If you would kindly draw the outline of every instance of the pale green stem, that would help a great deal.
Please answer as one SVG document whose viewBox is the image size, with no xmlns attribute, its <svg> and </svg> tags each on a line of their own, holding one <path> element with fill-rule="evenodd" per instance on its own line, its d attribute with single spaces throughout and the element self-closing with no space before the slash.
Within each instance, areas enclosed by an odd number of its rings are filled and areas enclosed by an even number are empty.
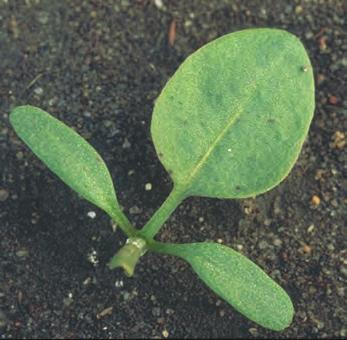
<svg viewBox="0 0 347 340">
<path fill-rule="evenodd" d="M 126 216 L 121 210 L 116 210 L 118 211 L 113 211 L 108 214 L 111 216 L 111 217 L 117 224 L 124 233 L 129 237 L 134 237 L 138 232 L 138 230 L 133 227 L 133 226 Z"/>
<path fill-rule="evenodd" d="M 174 186 L 174 187 L 170 194 L 161 206 L 150 219 L 145 225 L 142 230 L 138 234 L 138 236 L 143 237 L 147 240 L 152 240 L 159 231 L 162 226 L 170 216 L 176 208 L 186 197 L 186 191 Z"/>
<path fill-rule="evenodd" d="M 148 249 L 159 253 L 172 255 L 173 256 L 181 257 L 182 253 L 182 249 L 184 249 L 185 244 L 181 244 L 165 243 L 152 240 L 148 245 Z"/>
<path fill-rule="evenodd" d="M 121 267 L 124 269 L 128 276 L 132 276 L 136 265 L 139 259 L 144 253 L 148 247 L 159 252 L 161 251 L 160 243 L 153 240 L 154 237 L 171 214 L 186 196 L 186 191 L 182 190 L 175 186 L 172 191 L 162 205 L 150 219 L 140 232 L 134 228 L 124 214 L 120 211 L 113 212 L 111 216 L 117 223 L 123 231 L 127 234 L 129 238 L 127 242 L 117 253 L 111 260 L 109 264 L 110 269 Z M 161 252 L 165 252 L 165 248 Z"/>
<path fill-rule="evenodd" d="M 146 241 L 140 238 L 129 238 L 126 243 L 113 257 L 107 266 L 112 270 L 118 267 L 122 267 L 127 275 L 130 277 L 133 275 L 136 265 L 140 257 L 146 252 L 147 248 Z"/>
</svg>

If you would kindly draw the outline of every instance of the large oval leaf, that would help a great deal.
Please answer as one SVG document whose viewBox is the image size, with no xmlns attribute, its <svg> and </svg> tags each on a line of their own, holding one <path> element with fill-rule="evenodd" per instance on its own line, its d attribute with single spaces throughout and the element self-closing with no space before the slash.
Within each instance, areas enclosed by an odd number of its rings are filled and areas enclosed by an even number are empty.
<svg viewBox="0 0 347 340">
<path fill-rule="evenodd" d="M 286 292 L 276 283 L 259 267 L 251 261 L 242 255 L 228 247 L 213 243 L 171 244 L 157 243 L 152 246 L 153 250 L 166 253 L 180 257 L 186 260 L 203 281 L 217 294 L 229 303 L 237 310 L 250 319 L 264 327 L 274 330 L 279 331 L 289 326 L 292 320 L 294 311 L 292 303 Z"/>
<path fill-rule="evenodd" d="M 195 195 L 226 198 L 237 198 L 253 196 L 266 191 L 278 184 L 289 172 L 297 158 L 307 133 L 314 112 L 314 82 L 311 64 L 303 45 L 295 36 L 285 31 L 274 29 L 250 29 L 226 35 L 206 45 L 187 58 L 167 84 L 155 104 L 151 127 L 151 131 L 157 153 L 162 162 L 171 175 L 176 185 L 189 195 Z"/>
<path fill-rule="evenodd" d="M 87 142 L 73 130 L 41 109 L 31 106 L 21 106 L 14 109 L 10 115 L 10 120 L 16 132 L 20 137 L 41 160 L 58 176 L 68 185 L 85 198 L 108 213 L 125 229 L 130 233 L 131 227 L 129 222 L 122 212 L 117 201 L 111 177 L 105 164 L 100 156 L 91 145 Z"/>
</svg>

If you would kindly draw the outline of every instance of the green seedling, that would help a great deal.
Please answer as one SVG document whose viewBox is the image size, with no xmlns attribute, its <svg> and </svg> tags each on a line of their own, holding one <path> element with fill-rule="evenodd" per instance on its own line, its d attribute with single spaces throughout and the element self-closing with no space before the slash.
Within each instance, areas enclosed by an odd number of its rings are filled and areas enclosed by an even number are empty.
<svg viewBox="0 0 347 340">
<path fill-rule="evenodd" d="M 46 165 L 68 185 L 85 198 L 106 212 L 115 221 L 128 237 L 128 241 L 109 262 L 109 268 L 123 267 L 126 273 L 131 276 L 140 257 L 149 251 L 177 256 L 188 262 L 201 279 L 218 295 L 247 317 L 262 326 L 277 331 L 283 330 L 292 322 L 293 306 L 288 294 L 258 266 L 242 255 L 228 247 L 210 242 L 183 244 L 173 244 L 158 242 L 154 238 L 176 207 L 185 199 L 192 196 L 238 199 L 252 197 L 265 192 L 277 185 L 286 177 L 297 159 L 312 120 L 314 108 L 314 84 L 312 68 L 306 52 L 300 41 L 290 33 L 275 29 L 250 29 L 226 35 L 207 44 L 187 58 L 168 82 L 155 103 L 151 126 L 151 133 L 158 156 L 172 178 L 173 188 L 169 196 L 141 230 L 134 228 L 119 206 L 109 171 L 98 153 L 77 133 L 41 109 L 30 106 L 19 106 L 10 115 L 10 120 L 17 134 Z"/>
</svg>

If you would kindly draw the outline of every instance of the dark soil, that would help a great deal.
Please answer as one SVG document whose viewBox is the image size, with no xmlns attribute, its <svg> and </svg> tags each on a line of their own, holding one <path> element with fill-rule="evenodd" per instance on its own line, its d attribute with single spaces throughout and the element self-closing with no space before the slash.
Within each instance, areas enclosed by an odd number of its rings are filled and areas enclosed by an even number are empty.
<svg viewBox="0 0 347 340">
<path fill-rule="evenodd" d="M 0 338 L 65 338 L 182 337 L 186 338 L 249 337 L 312 337 L 327 338 L 347 336 L 346 295 L 346 200 L 343 190 L 346 186 L 346 82 L 346 1 L 128 1 L 2 0 L 0 4 L 0 311 Z M 120 231 L 113 233 L 110 220 L 103 212 L 81 199 L 52 174 L 18 139 L 8 124 L 8 112 L 15 106 L 28 103 L 43 108 L 75 128 L 94 145 L 106 161 L 117 184 L 117 192 L 126 212 L 138 227 L 142 226 L 170 192 L 171 182 L 155 154 L 149 130 L 153 102 L 168 79 L 187 56 L 205 43 L 221 35 L 247 27 L 274 27 L 286 29 L 300 37 L 307 48 L 315 70 L 317 99 L 315 117 L 299 160 L 288 178 L 275 189 L 254 199 L 236 201 L 196 198 L 187 199 L 169 220 L 160 235 L 161 240 L 176 242 L 214 240 L 235 248 L 263 267 L 292 297 L 296 311 L 294 323 L 282 333 L 267 331 L 243 317 L 209 290 L 182 260 L 148 253 L 140 262 L 133 278 L 126 278 L 121 270 L 109 271 L 104 265 L 125 240 Z M 152 190 L 145 190 L 145 183 L 152 183 Z"/>
</svg>

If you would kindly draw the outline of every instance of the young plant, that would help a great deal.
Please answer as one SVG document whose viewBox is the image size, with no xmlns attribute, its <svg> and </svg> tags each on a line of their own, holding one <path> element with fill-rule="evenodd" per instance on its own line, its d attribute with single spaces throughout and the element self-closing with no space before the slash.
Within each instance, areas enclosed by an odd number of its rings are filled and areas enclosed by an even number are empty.
<svg viewBox="0 0 347 340">
<path fill-rule="evenodd" d="M 109 214 L 128 237 L 128 241 L 110 261 L 109 268 L 123 267 L 130 277 L 139 259 L 147 250 L 177 256 L 187 261 L 204 282 L 218 295 L 247 317 L 262 326 L 277 331 L 283 330 L 291 323 L 293 315 L 293 305 L 285 291 L 257 266 L 247 258 L 226 246 L 208 242 L 185 244 L 160 243 L 154 240 L 161 227 L 178 205 L 187 197 L 196 196 L 239 199 L 256 196 L 274 187 L 286 177 L 297 159 L 310 125 L 314 109 L 314 84 L 312 68 L 305 49 L 297 38 L 285 31 L 274 29 L 249 29 L 223 36 L 209 43 L 188 57 L 165 86 L 155 104 L 151 125 L 151 133 L 158 156 L 173 180 L 173 190 L 162 205 L 141 230 L 136 230 L 120 208 L 108 169 L 99 155 L 86 141 L 70 128 L 40 109 L 32 106 L 19 106 L 10 115 L 10 121 L 19 136 L 46 165 L 68 185 L 85 198 Z"/>
</svg>

